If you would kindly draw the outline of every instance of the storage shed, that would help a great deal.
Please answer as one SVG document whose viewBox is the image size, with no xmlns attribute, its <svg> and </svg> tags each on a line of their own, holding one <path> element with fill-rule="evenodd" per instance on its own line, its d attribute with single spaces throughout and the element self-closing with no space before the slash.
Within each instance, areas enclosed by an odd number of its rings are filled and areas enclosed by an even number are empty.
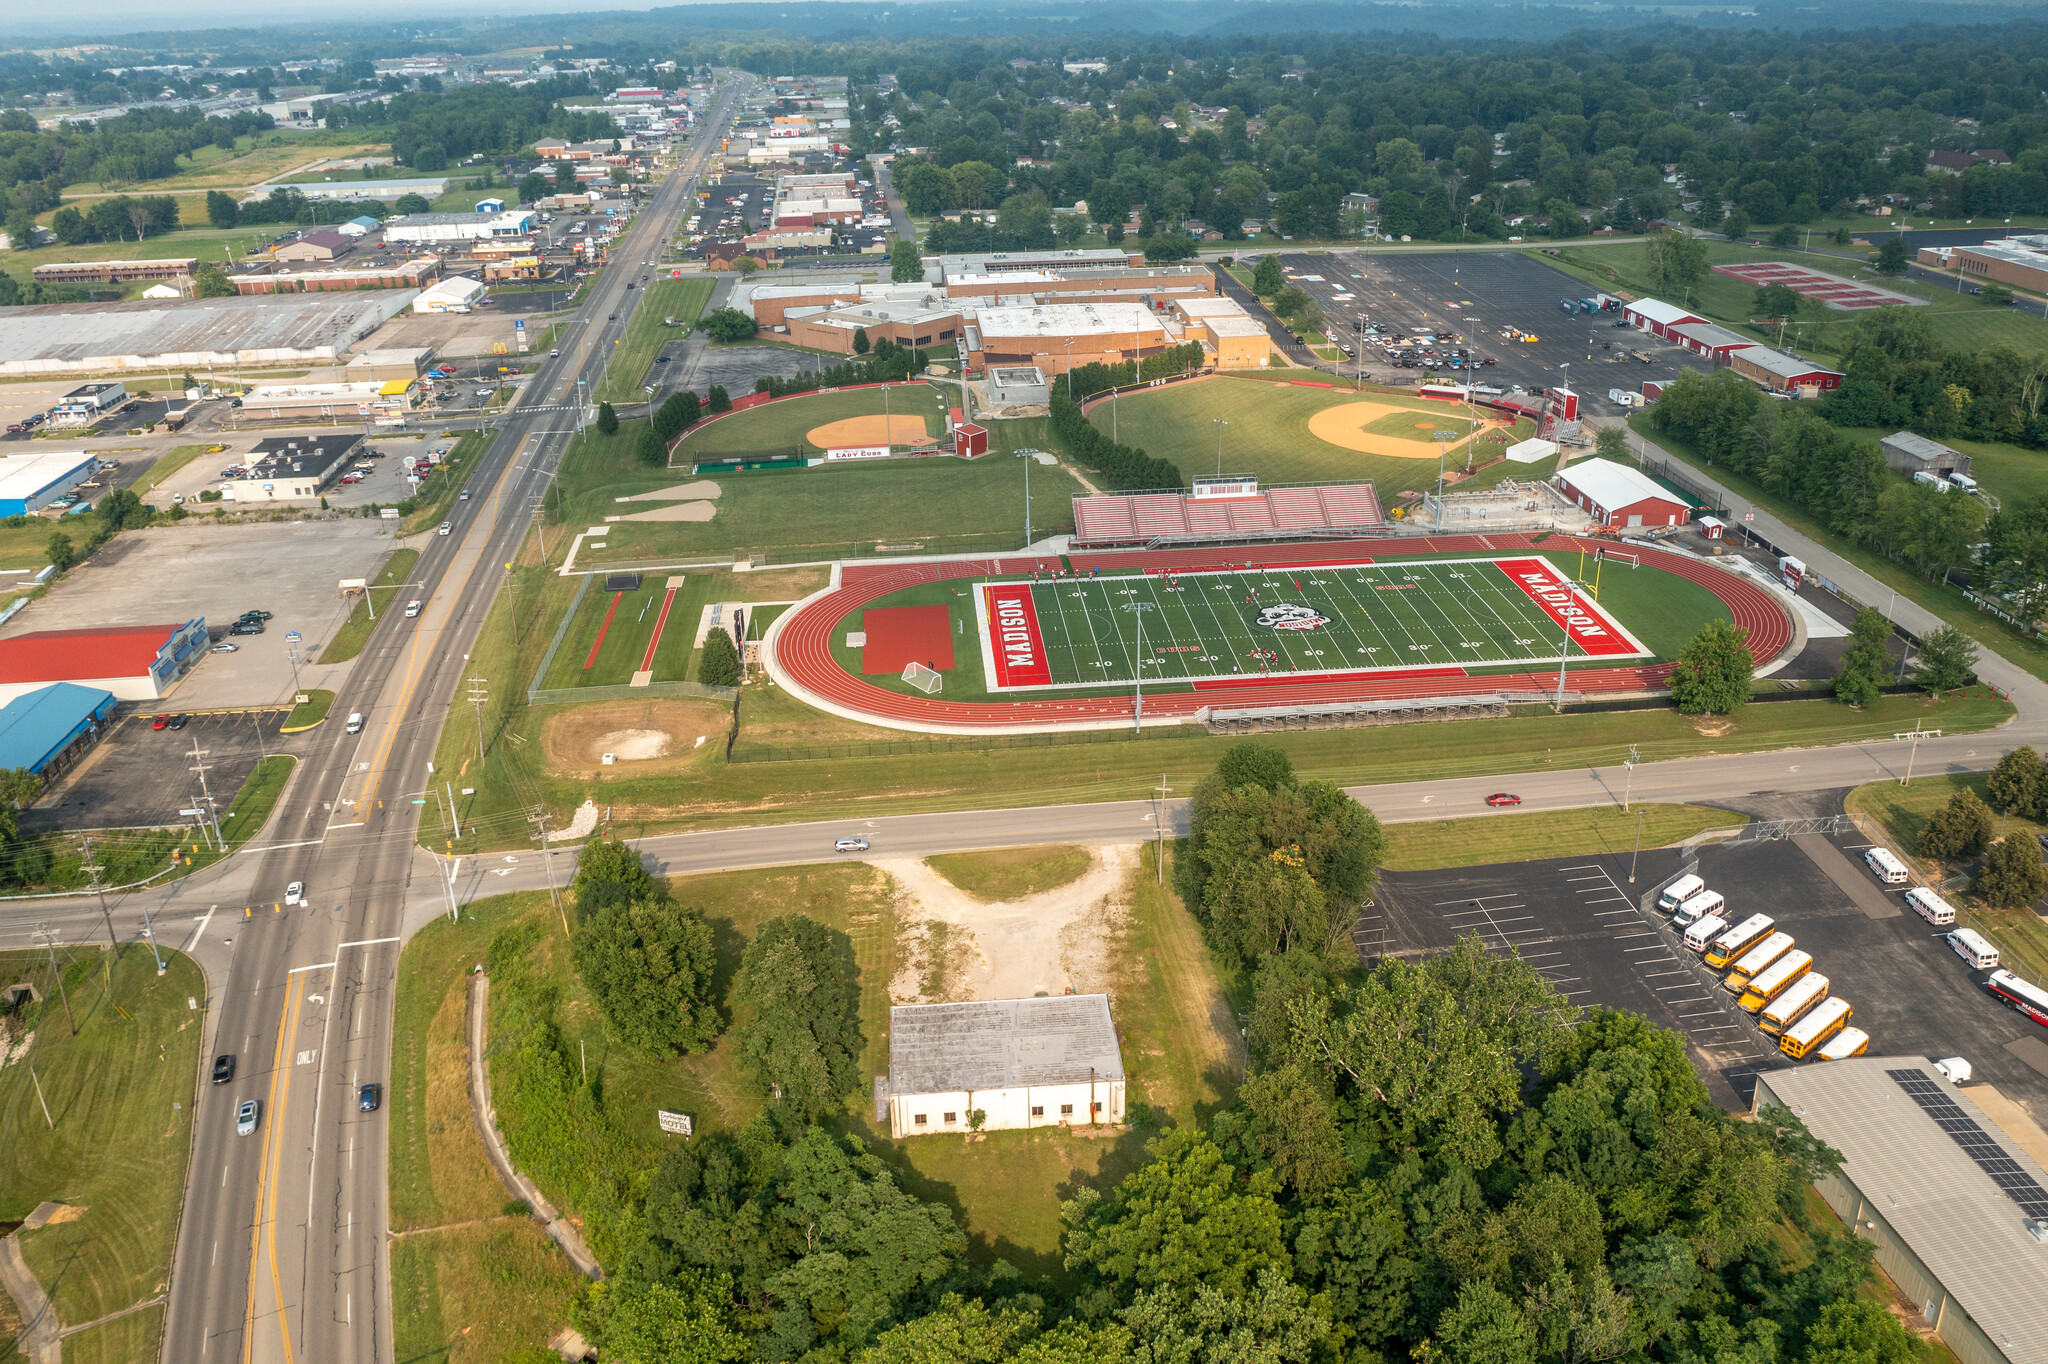
<svg viewBox="0 0 2048 1364">
<path fill-rule="evenodd" d="M 973 1114 L 985 1114 L 981 1131 L 1122 1122 L 1125 1114 L 1125 1077 L 1107 995 L 1091 994 L 892 1007 L 889 1074 L 874 1079 L 875 1121 L 887 1121 L 893 1138 L 974 1131 Z"/>
<path fill-rule="evenodd" d="M 1687 524 L 1692 509 L 1682 498 L 1635 469 L 1608 460 L 1596 458 L 1578 463 L 1558 472 L 1553 479 L 1560 492 L 1605 525 L 1620 527 L 1676 526 Z"/>
</svg>

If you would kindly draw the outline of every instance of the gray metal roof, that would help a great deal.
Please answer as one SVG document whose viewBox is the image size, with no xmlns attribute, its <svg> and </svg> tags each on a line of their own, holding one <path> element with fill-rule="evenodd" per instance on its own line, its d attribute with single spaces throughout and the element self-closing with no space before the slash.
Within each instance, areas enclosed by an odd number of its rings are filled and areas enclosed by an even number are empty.
<svg viewBox="0 0 2048 1364">
<path fill-rule="evenodd" d="M 1751 345 L 1733 357 L 1741 364 L 1752 366 L 1783 378 L 1790 379 L 1813 373 L 1838 373 L 1823 366 L 1762 345 Z"/>
<path fill-rule="evenodd" d="M 1901 431 L 1881 439 L 1880 445 L 1922 461 L 1935 461 L 1954 458 L 1959 452 L 1940 443 L 1910 432 Z"/>
<path fill-rule="evenodd" d="M 1670 332 L 1696 341 L 1711 348 L 1736 347 L 1756 347 L 1762 344 L 1756 340 L 1711 323 L 1687 323 L 1667 327 Z"/>
<path fill-rule="evenodd" d="M 409 303 L 416 290 L 376 290 L 187 300 L 52 304 L 0 309 L 0 366 L 33 370 L 37 361 L 80 363 L 94 357 L 206 356 L 261 351 L 341 353 Z"/>
<path fill-rule="evenodd" d="M 2027 1235 L 2020 1206 L 1887 1071 L 1913 1069 L 1935 1084 L 2033 1181 L 2048 1188 L 2048 1172 L 2019 1149 L 1969 1097 L 1969 1091 L 1952 1088 L 1923 1058 L 1858 1058 L 1766 1072 L 1758 1079 L 1818 1137 L 1844 1154 L 1843 1173 L 2014 1364 L 2048 1364 L 2048 1248 Z"/>
<path fill-rule="evenodd" d="M 891 1017 L 889 1090 L 900 1095 L 954 1092 L 1088 1081 L 1092 1067 L 1097 1080 L 1122 1080 L 1123 1070 L 1107 995 L 1095 994 L 892 1007 Z"/>
</svg>

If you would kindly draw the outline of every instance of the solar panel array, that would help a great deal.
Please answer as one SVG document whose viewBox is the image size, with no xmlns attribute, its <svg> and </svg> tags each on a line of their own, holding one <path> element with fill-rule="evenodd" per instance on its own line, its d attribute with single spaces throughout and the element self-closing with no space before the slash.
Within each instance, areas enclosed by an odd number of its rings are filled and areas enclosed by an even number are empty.
<svg viewBox="0 0 2048 1364">
<path fill-rule="evenodd" d="M 1973 1159 L 2028 1216 L 2048 1221 L 2048 1192 L 1948 1096 L 1943 1087 L 1918 1069 L 1892 1069 L 1885 1072 Z"/>
</svg>

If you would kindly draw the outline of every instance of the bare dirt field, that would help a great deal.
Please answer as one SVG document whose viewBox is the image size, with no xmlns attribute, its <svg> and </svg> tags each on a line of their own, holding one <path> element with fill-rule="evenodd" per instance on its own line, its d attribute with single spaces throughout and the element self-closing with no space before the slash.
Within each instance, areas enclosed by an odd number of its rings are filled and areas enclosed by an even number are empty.
<svg viewBox="0 0 2048 1364">
<path fill-rule="evenodd" d="M 901 968 L 891 986 L 891 999 L 899 1003 L 1018 998 L 1044 994 L 1107 992 L 1117 973 L 1111 954 L 1128 914 L 1127 885 L 1138 856 L 1135 844 L 1096 848 L 1091 866 L 1079 879 L 1042 893 L 1002 903 L 987 903 L 965 893 L 918 859 L 877 859 L 871 863 L 890 877 L 899 895 L 895 916 L 904 934 Z"/>
<path fill-rule="evenodd" d="M 731 717 L 730 707 L 718 702 L 681 699 L 653 699 L 645 701 L 606 702 L 568 707 L 547 718 L 541 733 L 546 770 L 559 775 L 590 774 L 603 770 L 602 754 L 613 753 L 621 765 L 631 764 L 635 775 L 663 774 L 692 768 L 712 755 L 722 756 Z"/>
</svg>

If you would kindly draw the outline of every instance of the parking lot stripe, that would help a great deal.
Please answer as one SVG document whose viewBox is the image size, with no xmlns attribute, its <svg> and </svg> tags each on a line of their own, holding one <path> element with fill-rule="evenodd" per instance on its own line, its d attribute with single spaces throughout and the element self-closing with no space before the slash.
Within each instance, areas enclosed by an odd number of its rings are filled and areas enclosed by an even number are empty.
<svg viewBox="0 0 2048 1364">
<path fill-rule="evenodd" d="M 1690 976 L 1692 972 L 1684 970 L 1678 970 L 1656 973 L 1652 973 L 1647 977 L 1652 979 L 1675 975 L 1683 975 Z"/>
<path fill-rule="evenodd" d="M 1585 900 L 1581 902 L 1589 905 L 1610 903 L 1631 904 L 1627 897 L 1619 896 L 1614 896 L 1601 899 Z"/>
<path fill-rule="evenodd" d="M 1580 865 L 1558 868 L 1560 873 L 1582 871 L 1604 871 L 1598 864 L 1584 864 Z"/>
<path fill-rule="evenodd" d="M 1657 936 L 1654 931 L 1648 930 L 1641 931 L 1643 932 L 1615 935 L 1611 940 L 1617 941 L 1644 936 Z M 1649 950 L 1647 949 L 1626 949 L 1631 951 L 1638 950 Z"/>
</svg>

